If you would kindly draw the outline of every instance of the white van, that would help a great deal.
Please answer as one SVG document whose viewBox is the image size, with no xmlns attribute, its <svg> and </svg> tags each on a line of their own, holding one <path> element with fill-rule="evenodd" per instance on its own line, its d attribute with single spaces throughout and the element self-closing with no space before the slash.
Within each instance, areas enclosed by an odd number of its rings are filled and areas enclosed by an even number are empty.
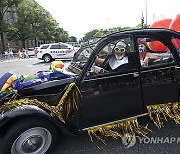
<svg viewBox="0 0 180 154">
<path fill-rule="evenodd" d="M 75 51 L 73 48 L 73 46 L 65 43 L 60 42 L 58 43 L 46 44 L 40 45 L 39 50 L 37 54 L 37 58 L 43 60 L 47 63 L 48 62 L 50 62 L 55 59 L 72 59 L 74 57 Z"/>
</svg>

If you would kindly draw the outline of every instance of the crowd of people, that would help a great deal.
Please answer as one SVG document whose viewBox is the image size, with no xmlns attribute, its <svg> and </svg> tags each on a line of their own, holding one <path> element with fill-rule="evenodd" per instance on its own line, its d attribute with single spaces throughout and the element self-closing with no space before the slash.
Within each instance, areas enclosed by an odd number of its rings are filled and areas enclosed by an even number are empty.
<svg viewBox="0 0 180 154">
<path fill-rule="evenodd" d="M 27 49 L 22 48 L 22 50 L 19 50 L 18 53 L 18 57 L 24 59 L 25 58 L 29 58 L 28 51 Z"/>
<path fill-rule="evenodd" d="M 1 61 L 3 59 L 11 59 L 17 57 L 22 59 L 26 59 L 29 58 L 28 49 L 24 49 L 24 48 L 17 50 L 19 51 L 16 50 L 15 52 L 13 48 L 10 48 L 5 51 L 4 52 L 2 55 L 1 59 L 0 57 Z M 34 57 L 36 57 L 37 53 L 37 51 L 34 51 Z"/>
</svg>

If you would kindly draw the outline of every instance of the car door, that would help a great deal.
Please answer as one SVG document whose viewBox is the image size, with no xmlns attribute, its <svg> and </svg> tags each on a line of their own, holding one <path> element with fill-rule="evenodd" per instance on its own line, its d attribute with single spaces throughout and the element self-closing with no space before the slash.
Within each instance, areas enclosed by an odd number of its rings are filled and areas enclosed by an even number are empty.
<svg viewBox="0 0 180 154">
<path fill-rule="evenodd" d="M 103 124 L 124 119 L 125 118 L 142 114 L 145 112 L 142 97 L 141 91 L 140 80 L 138 65 L 133 64 L 133 67 L 127 70 L 118 72 L 107 72 L 99 74 L 86 75 L 81 84 L 80 89 L 82 96 L 80 107 L 80 111 L 82 120 L 82 127 L 85 128 L 92 126 Z M 133 41 L 131 37 L 126 38 L 120 38 L 128 41 L 129 50 L 128 55 L 132 57 L 136 58 L 137 56 L 133 48 Z M 113 48 L 113 41 L 103 48 L 100 52 L 104 54 L 108 52 L 103 49 L 110 50 Z M 130 57 L 129 62 L 130 64 Z"/>
<path fill-rule="evenodd" d="M 50 47 L 50 53 L 53 59 L 54 58 L 60 58 L 65 55 L 64 51 L 62 50 L 60 44 L 52 44 Z"/>
<path fill-rule="evenodd" d="M 147 47 L 148 52 L 157 56 L 155 59 L 151 59 L 149 62 L 148 66 L 141 66 L 140 72 L 141 76 L 142 89 L 143 97 L 145 105 L 158 104 L 172 102 L 178 102 L 179 81 L 178 70 L 178 64 L 174 53 L 172 52 L 178 52 L 169 44 L 165 43 L 162 39 L 157 36 L 139 36 L 137 39 L 137 44 L 139 44 L 144 40 Z"/>
</svg>

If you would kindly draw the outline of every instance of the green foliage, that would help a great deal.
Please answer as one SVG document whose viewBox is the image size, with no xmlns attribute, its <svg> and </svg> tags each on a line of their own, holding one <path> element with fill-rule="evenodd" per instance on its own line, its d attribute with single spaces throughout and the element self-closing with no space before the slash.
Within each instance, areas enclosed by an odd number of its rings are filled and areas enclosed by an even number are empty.
<svg viewBox="0 0 180 154">
<path fill-rule="evenodd" d="M 91 31 L 86 33 L 83 38 L 80 39 L 80 42 L 86 41 L 92 39 L 101 37 L 109 34 L 112 33 L 125 30 L 135 29 L 140 28 L 140 24 L 139 23 L 136 27 L 132 27 L 126 26 L 128 27 L 124 27 L 118 26 L 120 27 L 115 27 L 107 29 L 99 29 L 101 30 L 95 29 Z"/>
<path fill-rule="evenodd" d="M 11 10 L 17 6 L 22 0 L 1 0 L 0 3 L 0 33 L 1 33 L 5 32 L 6 28 L 6 22 L 2 19 L 4 19 L 4 16 L 7 11 L 9 11 L 10 8 Z"/>
<path fill-rule="evenodd" d="M 7 31 L 7 25 L 5 21 L 3 20 L 6 13 L 8 11 L 11 9 L 12 10 L 23 0 L 0 0 L 0 33 L 2 48 L 3 52 L 5 50 L 4 37 L 3 33 Z"/>
<path fill-rule="evenodd" d="M 60 28 L 58 24 L 53 18 L 50 14 L 50 13 L 43 9 L 39 4 L 34 1 L 30 0 L 23 0 L 18 6 L 16 10 L 18 19 L 16 23 L 11 24 L 11 26 L 9 26 L 8 33 L 8 39 L 11 40 L 21 40 L 23 44 L 24 48 L 25 46 L 25 41 L 28 40 L 41 40 L 53 42 L 53 41 L 58 42 L 64 42 L 68 41 L 69 37 L 67 32 Z"/>
<path fill-rule="evenodd" d="M 77 38 L 74 36 L 69 37 L 68 32 L 59 27 L 59 24 L 53 18 L 50 14 L 50 13 L 43 9 L 38 3 L 33 0 L 1 0 L 0 7 L 0 33 L 3 32 L 7 32 L 8 39 L 11 40 L 21 40 L 25 48 L 25 41 L 28 40 L 40 40 L 52 42 L 66 42 L 68 41 L 73 42 L 77 42 Z M 128 29 L 132 29 L 132 27 L 112 27 L 114 28 L 104 29 L 95 29 L 89 32 L 87 32 L 81 40 L 82 41 L 86 41 L 90 39 L 101 37 L 113 32 L 115 32 Z M 10 8 L 12 9 L 10 10 L 16 11 L 17 17 L 17 22 L 13 23 L 5 23 L 3 20 L 4 13 Z M 139 24 L 136 28 L 140 28 Z"/>
<path fill-rule="evenodd" d="M 89 32 L 87 32 L 83 38 L 84 41 L 88 41 L 87 40 L 95 38 L 95 34 L 99 32 L 99 31 L 100 30 L 96 29 L 94 30 L 93 30 Z"/>
<path fill-rule="evenodd" d="M 122 27 L 124 28 L 120 27 L 113 27 L 115 28 L 103 29 L 105 30 L 101 29 L 102 30 L 95 29 L 91 31 L 86 33 L 85 36 L 80 40 L 83 41 L 87 41 L 87 40 L 101 37 L 111 33 L 116 32 L 123 30 L 132 29 L 132 27 Z"/>
<path fill-rule="evenodd" d="M 141 29 L 142 27 L 142 23 L 139 23 L 136 27 L 136 28 Z"/>
<path fill-rule="evenodd" d="M 71 42 L 77 42 L 77 38 L 74 36 L 70 36 L 68 41 Z"/>
</svg>

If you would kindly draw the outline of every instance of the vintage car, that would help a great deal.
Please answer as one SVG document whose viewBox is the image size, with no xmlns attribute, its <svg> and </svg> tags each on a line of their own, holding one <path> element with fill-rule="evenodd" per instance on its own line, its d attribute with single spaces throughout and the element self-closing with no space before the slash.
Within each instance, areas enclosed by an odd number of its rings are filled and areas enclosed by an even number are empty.
<svg viewBox="0 0 180 154">
<path fill-rule="evenodd" d="M 1 153 L 21 154 L 28 153 L 44 153 L 53 149 L 58 137 L 59 132 L 74 136 L 86 130 L 92 138 L 94 134 L 98 139 L 102 141 L 109 136 L 116 136 L 121 137 L 130 130 L 141 135 L 146 135 L 145 130 L 148 128 L 140 126 L 137 122 L 137 118 L 148 115 L 159 128 L 163 125 L 162 119 L 157 117 L 162 114 L 164 118 L 167 117 L 173 120 L 177 123 L 180 123 L 179 105 L 180 61 L 179 55 L 180 43 L 180 33 L 166 29 L 139 29 L 135 30 L 130 30 L 113 33 L 106 36 L 101 39 L 95 44 L 90 44 L 86 47 L 82 47 L 75 55 L 71 63 L 65 72 L 70 72 L 70 76 L 66 78 L 47 81 L 37 84 L 31 85 L 4 95 L 0 102 L 0 134 L 3 138 L 3 142 L 1 146 Z M 113 55 L 117 42 L 124 40 L 126 47 L 125 53 L 128 58 L 128 66 L 126 69 L 110 70 L 105 69 L 110 60 L 109 55 Z M 143 51 L 147 50 L 145 54 L 150 56 L 142 59 L 142 52 L 140 49 L 141 44 L 145 45 Z M 103 64 L 96 64 L 97 57 L 104 59 Z M 124 133 L 119 132 L 123 127 Z M 144 65 L 143 61 L 148 59 Z M 101 137 L 97 137 L 101 134 Z M 116 133 L 111 132 L 116 131 Z"/>
</svg>

